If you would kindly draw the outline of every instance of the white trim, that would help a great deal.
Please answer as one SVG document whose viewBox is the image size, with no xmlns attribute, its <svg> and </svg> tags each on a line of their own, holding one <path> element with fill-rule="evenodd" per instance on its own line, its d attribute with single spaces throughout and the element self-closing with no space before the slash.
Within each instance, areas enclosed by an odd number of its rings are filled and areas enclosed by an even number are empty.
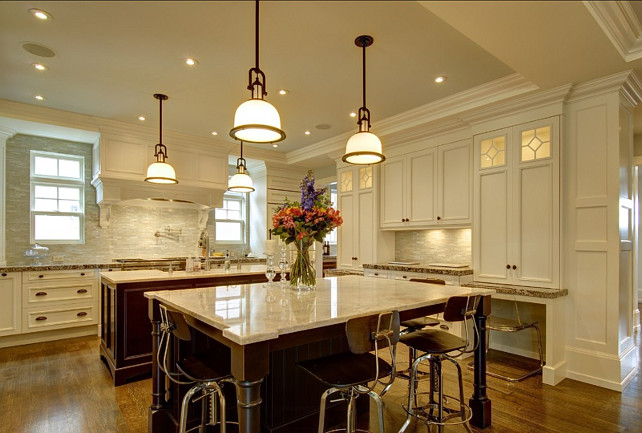
<svg viewBox="0 0 642 433">
<path fill-rule="evenodd" d="M 609 39 L 618 52 L 627 63 L 642 58 L 642 27 L 636 15 L 628 1 L 583 1 L 585 6 Z"/>
<path fill-rule="evenodd" d="M 6 208 L 5 204 L 6 190 L 6 141 L 14 135 L 15 135 L 15 131 L 11 129 L 5 128 L 0 125 L 0 265 L 6 265 Z"/>
</svg>

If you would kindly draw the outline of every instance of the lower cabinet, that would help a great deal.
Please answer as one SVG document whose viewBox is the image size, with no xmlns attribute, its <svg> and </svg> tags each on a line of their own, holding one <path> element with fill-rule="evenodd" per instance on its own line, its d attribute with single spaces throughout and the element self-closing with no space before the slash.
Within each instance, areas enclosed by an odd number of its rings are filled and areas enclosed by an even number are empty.
<svg viewBox="0 0 642 433">
<path fill-rule="evenodd" d="M 265 275 L 261 274 L 243 275 L 196 278 L 183 280 L 125 283 L 114 285 L 107 283 L 104 279 L 101 283 L 101 293 L 102 305 L 100 314 L 101 334 L 100 356 L 107 365 L 110 370 L 115 386 L 151 376 L 152 370 L 152 328 L 148 312 L 148 299 L 144 297 L 144 292 L 150 291 L 186 289 L 191 288 L 258 283 L 267 281 Z"/>
<path fill-rule="evenodd" d="M 0 273 L 0 336 L 4 336 L 13 335 L 21 333 L 21 272 Z"/>
</svg>

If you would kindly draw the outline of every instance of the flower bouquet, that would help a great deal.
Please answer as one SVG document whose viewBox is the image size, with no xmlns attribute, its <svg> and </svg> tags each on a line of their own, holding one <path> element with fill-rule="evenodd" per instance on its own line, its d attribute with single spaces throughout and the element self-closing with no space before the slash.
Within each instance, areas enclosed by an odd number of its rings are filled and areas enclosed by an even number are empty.
<svg viewBox="0 0 642 433">
<path fill-rule="evenodd" d="M 315 272 L 313 264 L 309 254 L 310 248 L 315 241 L 322 242 L 326 235 L 335 228 L 340 226 L 343 222 L 340 212 L 334 209 L 325 188 L 315 189 L 315 179 L 311 170 L 301 181 L 301 197 L 300 202 L 292 202 L 288 200 L 276 210 L 272 218 L 273 228 L 270 233 L 279 237 L 287 244 L 294 243 L 297 251 L 296 257 L 291 265 L 290 274 L 290 284 L 300 289 L 305 288 L 310 289 L 315 287 L 316 283 Z"/>
</svg>

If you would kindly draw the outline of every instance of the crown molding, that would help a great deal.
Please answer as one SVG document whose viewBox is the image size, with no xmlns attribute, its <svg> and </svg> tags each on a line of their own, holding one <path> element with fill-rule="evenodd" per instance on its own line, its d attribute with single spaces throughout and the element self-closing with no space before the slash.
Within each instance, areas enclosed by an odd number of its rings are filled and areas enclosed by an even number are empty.
<svg viewBox="0 0 642 433">
<path fill-rule="evenodd" d="M 642 27 L 631 6 L 629 1 L 583 1 L 583 3 L 598 24 L 622 57 L 627 63 L 642 58 Z"/>
<path fill-rule="evenodd" d="M 390 136 L 393 141 L 394 145 L 402 144 L 402 140 L 415 139 L 437 133 L 446 133 L 450 128 L 456 130 L 463 127 L 461 121 L 454 120 L 445 127 L 436 125 L 434 131 L 426 126 L 467 111 L 477 109 L 486 105 L 527 93 L 539 89 L 536 85 L 526 79 L 522 75 L 515 73 L 439 100 L 407 111 L 382 120 L 377 122 L 376 134 L 382 137 Z M 320 156 L 324 156 L 338 152 L 343 153 L 345 143 L 353 133 L 345 133 L 302 148 L 289 152 L 285 156 L 290 164 Z M 383 144 L 388 147 L 388 142 Z"/>
<path fill-rule="evenodd" d="M 633 106 L 637 105 L 642 99 L 642 83 L 634 70 L 628 70 L 614 74 L 574 86 L 568 98 L 568 102 L 575 102 L 587 98 L 614 92 L 618 92 L 624 97 L 627 102 Z"/>
</svg>

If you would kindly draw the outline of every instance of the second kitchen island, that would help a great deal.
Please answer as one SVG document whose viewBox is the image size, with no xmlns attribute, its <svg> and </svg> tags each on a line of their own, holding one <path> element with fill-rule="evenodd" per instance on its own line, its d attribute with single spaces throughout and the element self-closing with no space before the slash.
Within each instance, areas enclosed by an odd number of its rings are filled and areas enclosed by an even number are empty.
<svg viewBox="0 0 642 433">
<path fill-rule="evenodd" d="M 266 282 L 265 265 L 242 265 L 240 269 L 233 265 L 230 270 L 218 269 L 196 272 L 174 271 L 171 275 L 167 272 L 159 270 L 108 271 L 101 272 L 101 294 L 100 331 L 101 337 L 100 356 L 110 370 L 115 387 L 127 382 L 151 376 L 152 370 L 152 328 L 147 313 L 148 303 L 143 294 L 151 291 L 184 289 L 204 287 L 239 285 Z"/>
</svg>

